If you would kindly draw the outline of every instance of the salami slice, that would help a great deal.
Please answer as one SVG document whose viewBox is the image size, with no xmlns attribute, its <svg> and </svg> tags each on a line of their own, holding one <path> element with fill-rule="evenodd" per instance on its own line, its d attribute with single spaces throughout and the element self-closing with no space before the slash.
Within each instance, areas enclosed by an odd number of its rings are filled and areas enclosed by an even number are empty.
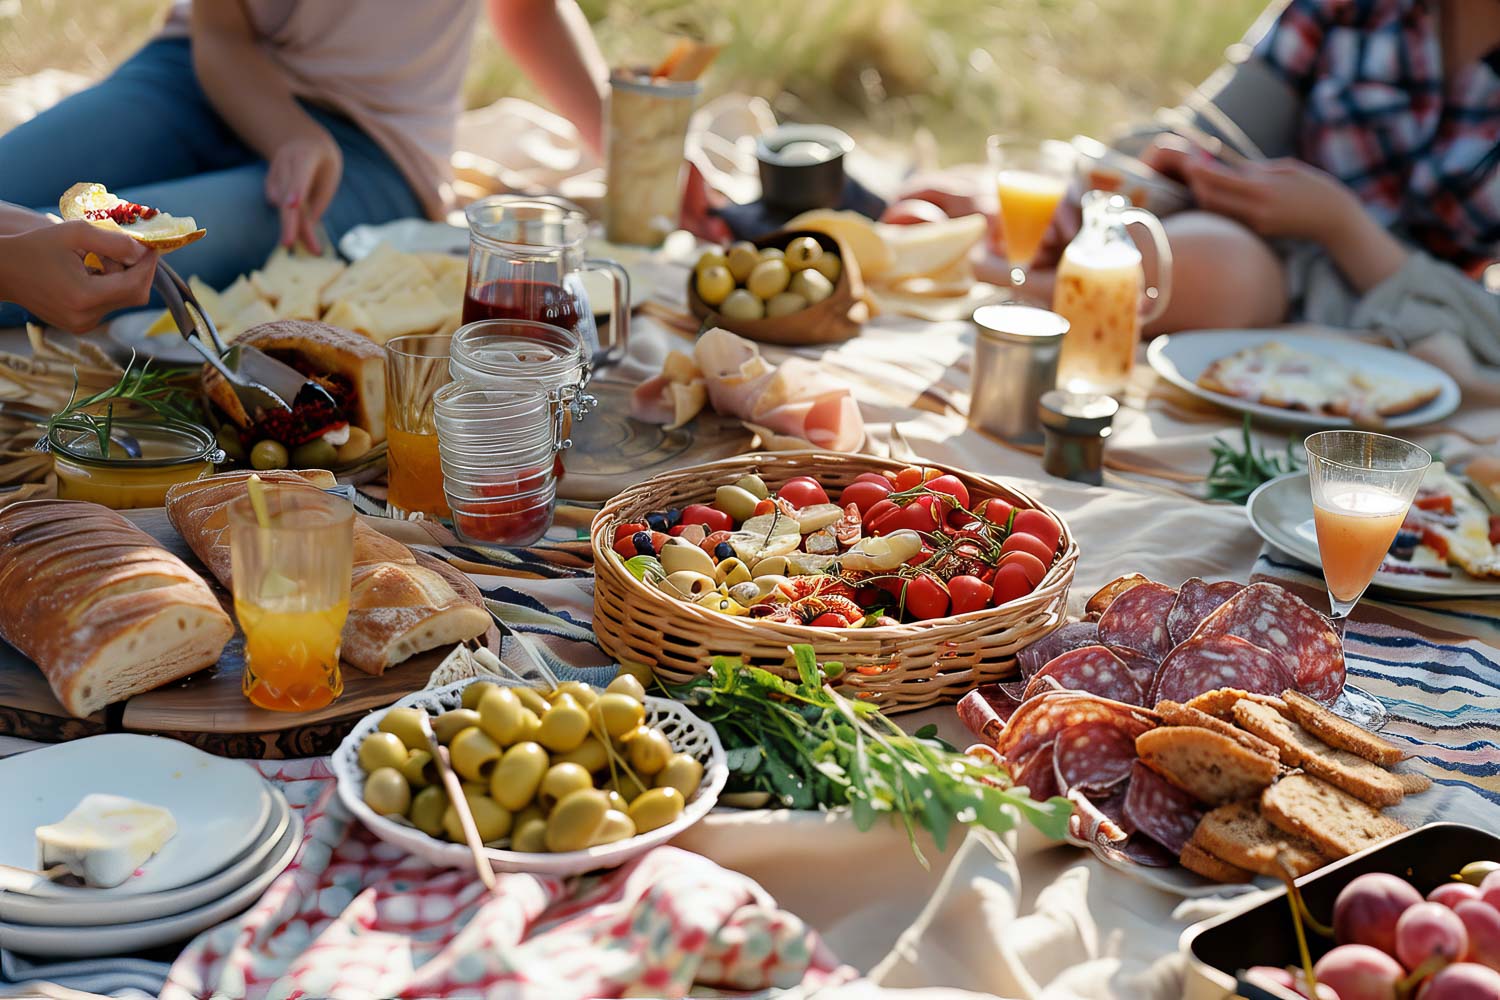
<svg viewBox="0 0 1500 1000">
<path fill-rule="evenodd" d="M 1233 688 L 1253 693 L 1278 695 L 1293 684 L 1294 679 L 1283 657 L 1276 655 L 1233 634 L 1196 636 L 1176 647 L 1161 665 L 1149 689 L 1148 701 L 1153 705 L 1165 700 L 1184 703 L 1206 692 L 1224 688 Z"/>
<path fill-rule="evenodd" d="M 1123 661 L 1104 646 L 1094 645 L 1068 651 L 1050 661 L 1028 681 L 1023 701 L 1044 693 L 1054 684 L 1062 688 L 1083 691 L 1128 704 L 1141 704 L 1145 693 Z"/>
<path fill-rule="evenodd" d="M 1190 795 L 1170 784 L 1138 760 L 1133 764 L 1124 802 L 1124 815 L 1134 828 L 1175 853 L 1179 853 L 1192 835 L 1203 814 Z"/>
<path fill-rule="evenodd" d="M 1166 657 L 1172 647 L 1166 620 L 1177 598 L 1177 591 L 1164 585 L 1148 581 L 1133 587 L 1114 600 L 1104 612 L 1098 623 L 1101 642 L 1110 646 L 1121 646 L 1135 650 L 1158 661 Z"/>
<path fill-rule="evenodd" d="M 1108 647 L 1124 664 L 1132 676 L 1140 685 L 1143 692 L 1149 689 L 1158 667 L 1160 661 L 1136 650 L 1118 646 Z"/>
<path fill-rule="evenodd" d="M 1129 835 L 1119 824 L 1085 796 L 1081 791 L 1075 790 L 1066 795 L 1075 805 L 1069 820 L 1069 833 L 1074 837 L 1113 853 L 1125 842 Z"/>
<path fill-rule="evenodd" d="M 976 738 L 992 744 L 999 738 L 1014 707 L 1002 712 L 986 694 L 985 689 L 991 685 L 984 685 L 969 692 L 960 699 L 955 709 L 960 720 Z"/>
<path fill-rule="evenodd" d="M 1244 585 L 1231 581 L 1206 582 L 1200 578 L 1195 577 L 1187 580 L 1179 588 L 1177 598 L 1168 616 L 1168 630 L 1170 641 L 1174 646 L 1187 640 L 1206 617 L 1222 604 L 1244 589 Z"/>
<path fill-rule="evenodd" d="M 1062 625 L 1017 653 L 1017 662 L 1022 677 L 1028 679 L 1052 659 L 1070 650 L 1098 643 L 1098 628 L 1094 622 L 1076 622 Z"/>
<path fill-rule="evenodd" d="M 1199 626 L 1193 636 L 1234 635 L 1284 658 L 1295 680 L 1295 687 L 1308 696 L 1326 704 L 1335 700 L 1344 687 L 1345 663 L 1339 636 L 1323 616 L 1289 591 L 1279 585 L 1262 582 L 1251 585 L 1213 611 Z"/>
<path fill-rule="evenodd" d="M 1011 768 L 1011 777 L 1014 784 L 1026 787 L 1032 800 L 1041 801 L 1063 794 L 1056 779 L 1054 752 L 1055 743 L 1048 743 L 1034 750 L 1023 762 Z"/>
<path fill-rule="evenodd" d="M 1147 578 L 1140 574 L 1133 573 L 1118 578 L 1104 585 L 1089 598 L 1085 605 L 1085 614 L 1095 619 L 1104 612 L 1114 600 L 1132 588 L 1150 582 Z"/>
<path fill-rule="evenodd" d="M 1053 742 L 1059 732 L 1071 726 L 1090 721 L 1107 721 L 1124 731 L 1133 738 L 1161 723 L 1156 714 L 1136 706 L 1103 698 L 1080 691 L 1053 691 L 1025 701 L 1006 724 L 993 745 L 1010 762 L 1024 761 L 1027 755 L 1038 747 Z"/>
<path fill-rule="evenodd" d="M 1167 868 L 1175 866 L 1178 862 L 1177 854 L 1159 844 L 1153 839 L 1138 832 L 1132 834 L 1126 842 L 1118 848 L 1120 853 L 1134 863 L 1144 867 Z"/>
<path fill-rule="evenodd" d="M 1086 722 L 1066 729 L 1059 733 L 1054 748 L 1055 771 L 1059 786 L 1066 792 L 1076 789 L 1092 796 L 1101 795 L 1128 780 L 1133 765 L 1137 758 L 1133 738 L 1107 722 Z"/>
</svg>

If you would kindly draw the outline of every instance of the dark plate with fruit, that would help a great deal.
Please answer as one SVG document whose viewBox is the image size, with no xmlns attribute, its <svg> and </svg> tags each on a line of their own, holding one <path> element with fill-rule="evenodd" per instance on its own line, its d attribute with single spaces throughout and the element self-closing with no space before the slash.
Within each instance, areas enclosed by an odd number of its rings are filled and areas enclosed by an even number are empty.
<svg viewBox="0 0 1500 1000">
<path fill-rule="evenodd" d="M 1302 922 L 1320 996 L 1348 1000 L 1413 996 L 1425 1000 L 1500 1000 L 1500 874 L 1500 836 L 1463 823 L 1432 823 L 1322 868 L 1295 883 L 1312 920 Z M 1191 926 L 1179 942 L 1189 961 L 1184 996 L 1190 1000 L 1242 996 L 1293 998 L 1307 995 L 1304 977 L 1291 974 L 1303 966 L 1290 902 L 1285 888 L 1257 905 Z M 1334 936 L 1323 935 L 1313 922 L 1327 923 Z M 1295 978 L 1302 989 L 1287 984 Z"/>
</svg>

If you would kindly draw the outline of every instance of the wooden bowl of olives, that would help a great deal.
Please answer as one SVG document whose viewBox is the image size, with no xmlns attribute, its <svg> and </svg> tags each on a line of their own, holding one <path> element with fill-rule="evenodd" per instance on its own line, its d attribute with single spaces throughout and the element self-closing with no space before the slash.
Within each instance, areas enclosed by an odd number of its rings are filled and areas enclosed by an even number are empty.
<svg viewBox="0 0 1500 1000">
<path fill-rule="evenodd" d="M 827 234 L 802 230 L 788 230 L 703 253 L 688 279 L 687 299 L 694 317 L 756 341 L 784 346 L 825 344 L 846 340 L 858 334 L 870 313 L 856 259 L 839 240 Z"/>
<path fill-rule="evenodd" d="M 646 696 L 638 678 L 624 672 L 603 690 L 570 680 L 547 692 L 510 680 L 473 678 L 405 697 L 386 711 L 370 714 L 346 737 L 331 759 L 341 800 L 376 836 L 432 863 L 461 869 L 474 863 L 419 724 L 422 713 L 429 715 L 433 734 L 446 748 L 494 870 L 569 875 L 616 866 L 675 837 L 710 811 L 728 779 L 724 751 L 714 729 L 675 700 Z"/>
</svg>

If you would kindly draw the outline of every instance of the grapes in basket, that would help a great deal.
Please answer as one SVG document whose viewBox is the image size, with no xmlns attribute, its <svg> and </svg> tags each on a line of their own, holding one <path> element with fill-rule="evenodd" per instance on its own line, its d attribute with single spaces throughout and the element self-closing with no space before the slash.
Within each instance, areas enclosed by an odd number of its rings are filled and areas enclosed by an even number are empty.
<svg viewBox="0 0 1500 1000">
<path fill-rule="evenodd" d="M 549 693 L 478 682 L 463 689 L 462 706 L 433 717 L 430 724 L 439 742 L 446 746 L 483 842 L 526 853 L 573 851 L 614 843 L 676 821 L 699 788 L 704 768 L 692 755 L 674 752 L 665 733 L 645 723 L 644 689 L 637 677 L 622 673 L 602 694 L 580 682 L 564 682 Z M 459 816 L 448 800 L 421 726 L 422 708 L 393 707 L 359 747 L 358 760 L 366 775 L 363 800 L 375 813 L 404 820 L 430 836 L 464 842 Z"/>
<path fill-rule="evenodd" d="M 999 497 L 971 505 L 968 488 L 957 476 L 928 468 L 908 467 L 897 472 L 861 474 L 832 500 L 822 484 L 810 475 L 791 478 L 773 494 L 760 476 L 750 475 L 717 487 L 713 502 L 654 512 L 637 521 L 615 525 L 611 546 L 633 576 L 669 595 L 727 615 L 828 628 L 858 628 L 930 620 L 997 607 L 1034 592 L 1056 560 L 1062 534 L 1059 523 L 1042 510 L 1018 509 Z"/>
</svg>

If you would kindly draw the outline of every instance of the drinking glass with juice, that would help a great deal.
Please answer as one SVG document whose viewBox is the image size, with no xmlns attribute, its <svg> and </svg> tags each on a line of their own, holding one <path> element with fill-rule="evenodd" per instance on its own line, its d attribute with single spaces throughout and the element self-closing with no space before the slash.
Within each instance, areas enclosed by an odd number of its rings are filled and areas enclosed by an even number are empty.
<svg viewBox="0 0 1500 1000">
<path fill-rule="evenodd" d="M 255 480 L 250 494 L 229 505 L 229 520 L 235 613 L 246 641 L 242 688 L 247 699 L 261 708 L 282 711 L 309 711 L 327 706 L 343 692 L 339 655 L 351 588 L 353 506 L 346 500 L 307 486 L 263 487 Z"/>
<path fill-rule="evenodd" d="M 1014 285 L 1023 284 L 1059 205 L 1066 193 L 1072 171 L 1072 164 L 1064 144 L 1044 143 L 993 135 L 988 142 L 988 154 L 995 173 L 1000 216 L 1000 233 L 1006 258 L 1011 267 L 1011 278 Z"/>
<path fill-rule="evenodd" d="M 395 337 L 386 343 L 388 503 L 400 514 L 420 513 L 428 517 L 446 518 L 450 514 L 443 488 L 443 478 L 432 402 L 434 393 L 450 381 L 449 358 L 451 336 L 426 334 Z"/>
</svg>

